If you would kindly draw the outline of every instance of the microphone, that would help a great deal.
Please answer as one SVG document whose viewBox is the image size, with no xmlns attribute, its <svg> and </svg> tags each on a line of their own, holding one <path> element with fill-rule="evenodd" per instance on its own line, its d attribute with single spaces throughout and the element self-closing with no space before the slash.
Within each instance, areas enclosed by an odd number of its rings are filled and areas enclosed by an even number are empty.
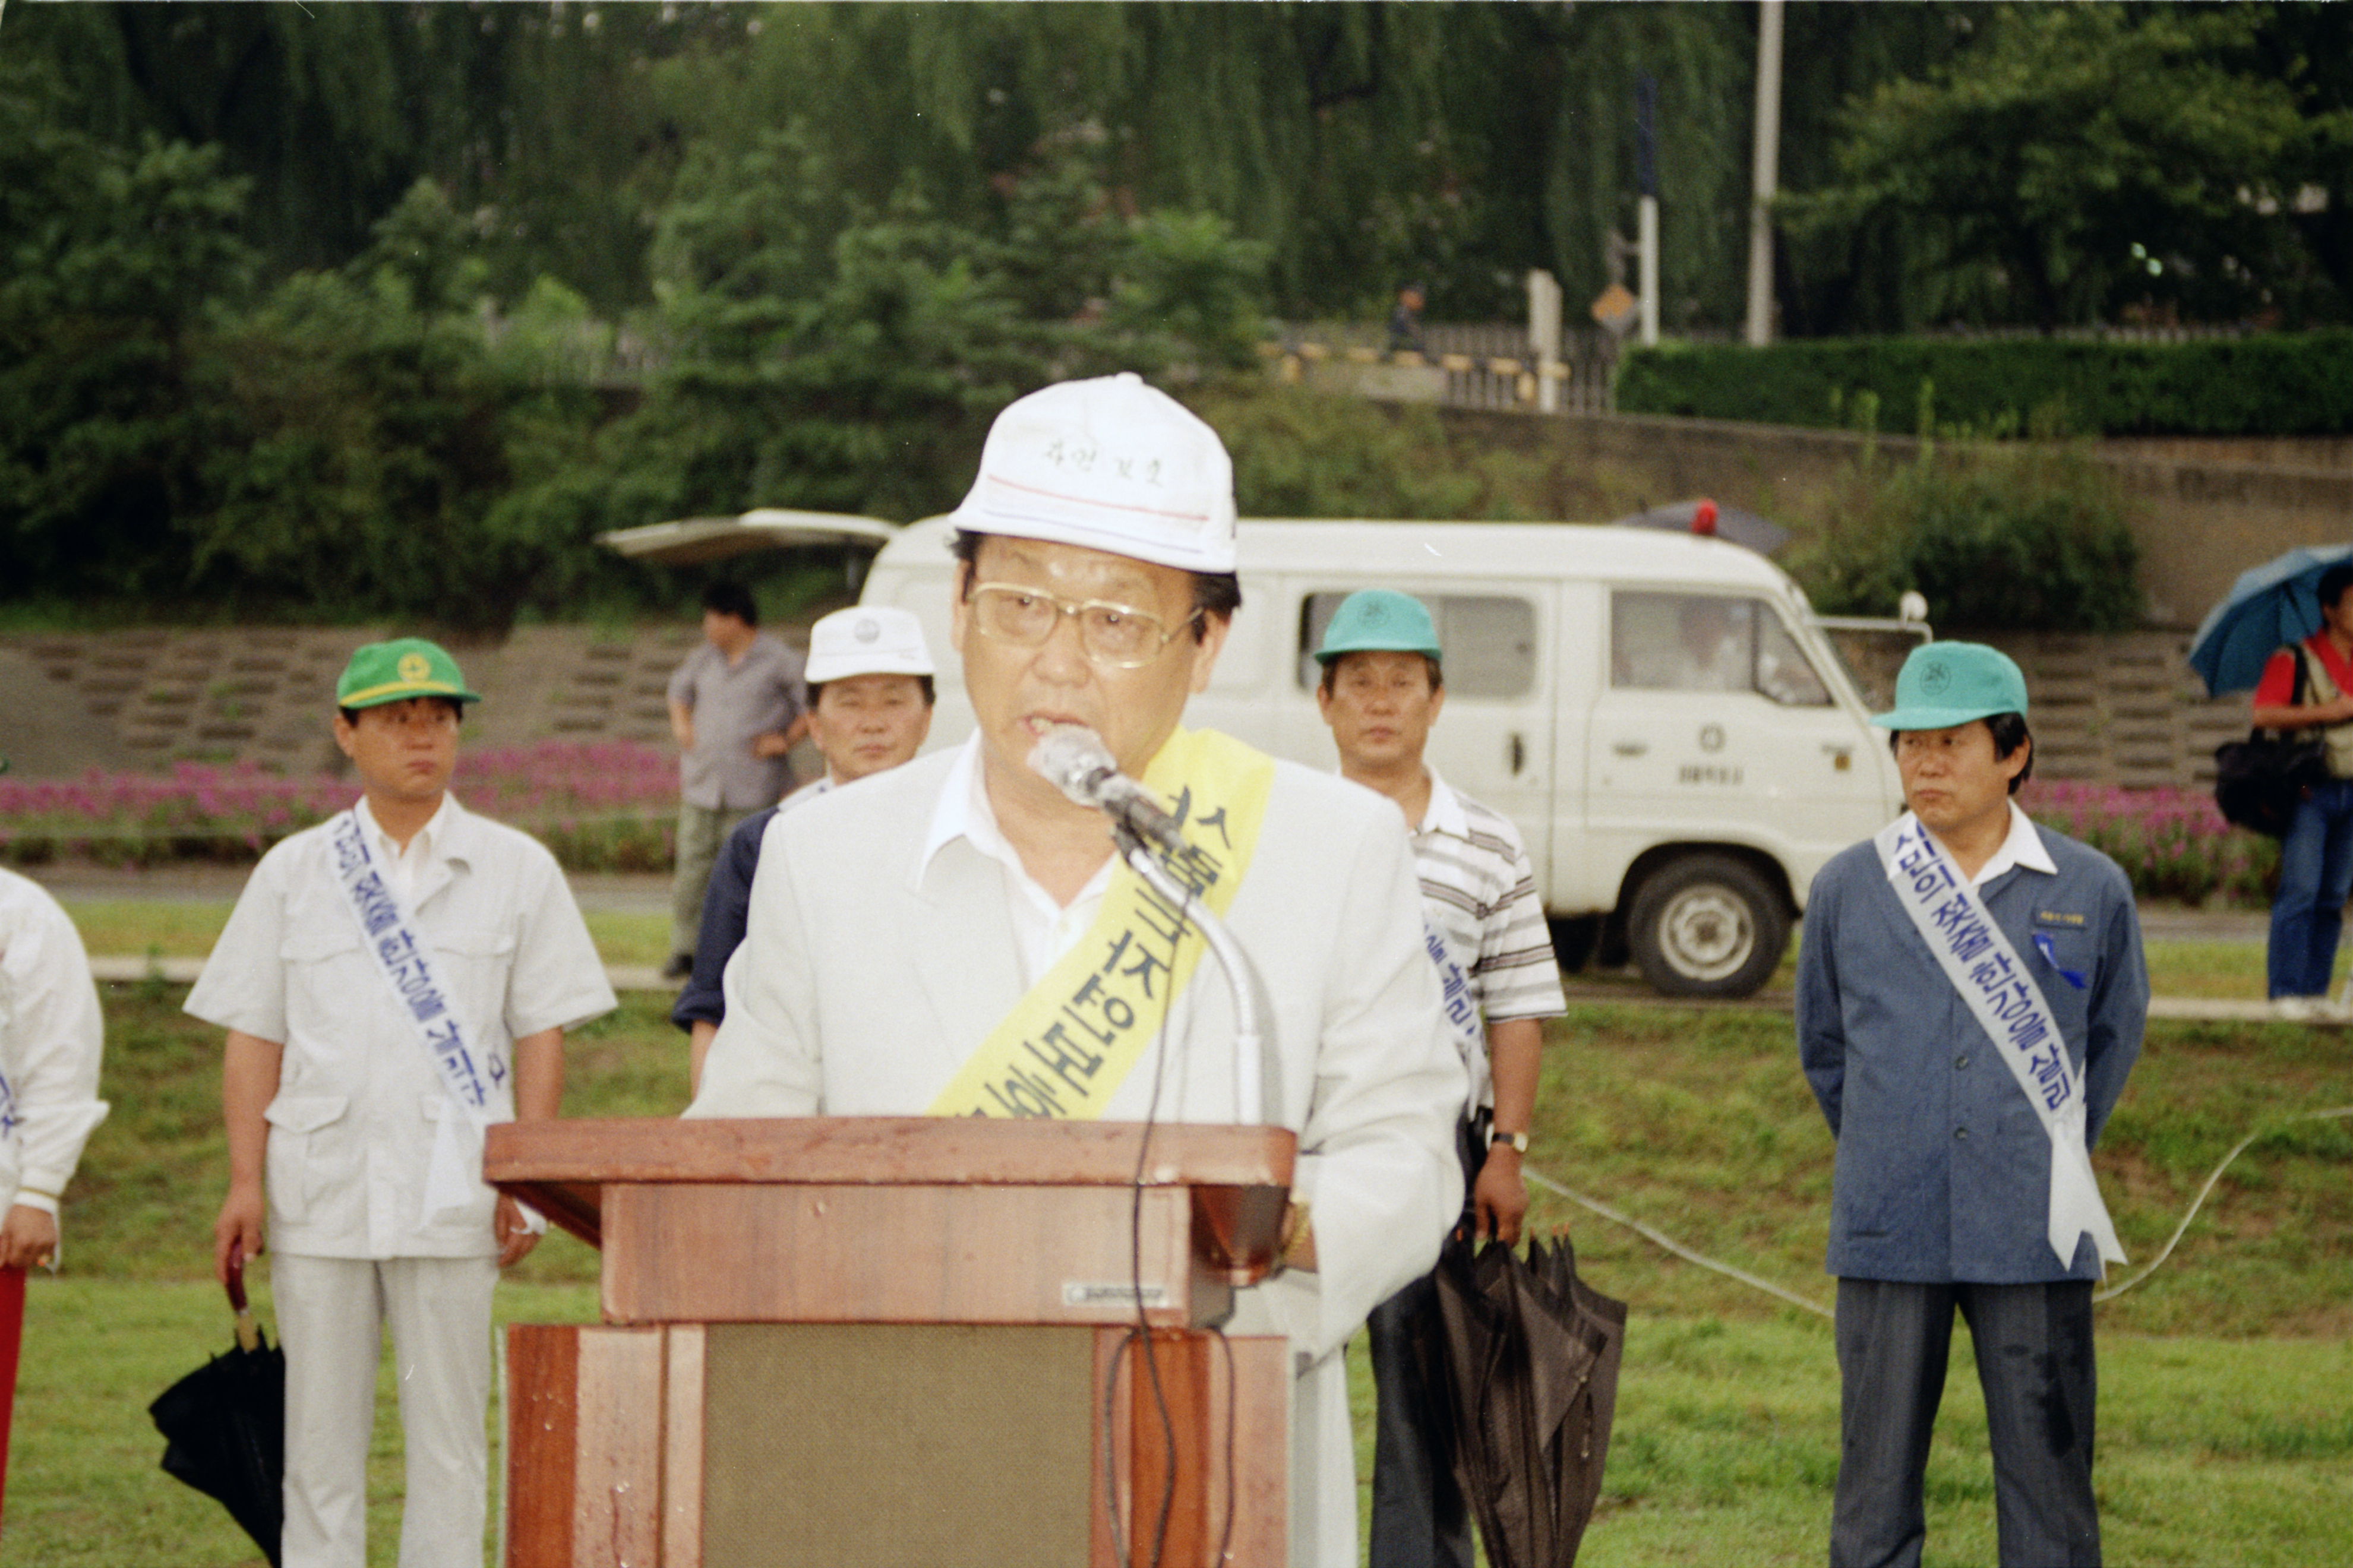
<svg viewBox="0 0 2353 1568">
<path fill-rule="evenodd" d="M 1028 760 L 1030 767 L 1075 803 L 1103 811 L 1119 824 L 1173 855 L 1189 852 L 1176 822 L 1140 783 L 1124 774 L 1099 736 L 1091 728 L 1071 724 L 1054 727 L 1038 741 Z"/>
</svg>

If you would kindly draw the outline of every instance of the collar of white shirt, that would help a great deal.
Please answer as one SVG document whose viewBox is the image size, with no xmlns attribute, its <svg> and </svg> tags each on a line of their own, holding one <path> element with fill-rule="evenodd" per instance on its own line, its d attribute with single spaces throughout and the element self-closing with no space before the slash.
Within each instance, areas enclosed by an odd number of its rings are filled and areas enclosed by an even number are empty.
<svg viewBox="0 0 2353 1568">
<path fill-rule="evenodd" d="M 1982 887 L 2012 868 L 2020 868 L 2055 876 L 2058 869 L 2033 824 L 2013 799 L 2010 804 L 2010 829 L 2001 846 L 1971 879 L 1973 886 Z"/>
<path fill-rule="evenodd" d="M 1108 859 L 1067 907 L 1061 906 L 1030 877 L 997 822 L 985 786 L 979 734 L 974 733 L 958 751 L 943 783 L 916 867 L 919 883 L 939 853 L 949 844 L 960 838 L 1003 868 L 1009 897 L 1008 911 L 1029 981 L 1033 981 L 1092 924 L 1117 862 L 1116 855 Z"/>
<path fill-rule="evenodd" d="M 382 858 L 387 875 L 404 902 L 413 907 L 421 871 L 438 857 L 446 858 L 452 828 L 456 826 L 458 810 L 453 798 L 446 790 L 434 814 L 411 839 L 404 850 L 375 819 L 364 795 L 356 804 L 353 811 L 375 852 Z"/>
<path fill-rule="evenodd" d="M 1467 817 L 1456 795 L 1433 767 L 1424 763 L 1430 788 L 1430 799 L 1423 818 L 1415 830 L 1417 834 L 1439 832 L 1459 838 L 1468 839 L 1470 833 Z"/>
</svg>

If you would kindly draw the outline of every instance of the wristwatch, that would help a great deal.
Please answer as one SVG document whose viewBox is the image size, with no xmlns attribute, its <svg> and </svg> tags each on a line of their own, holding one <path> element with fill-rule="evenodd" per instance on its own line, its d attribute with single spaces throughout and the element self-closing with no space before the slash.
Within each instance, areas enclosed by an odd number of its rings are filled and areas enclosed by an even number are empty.
<svg viewBox="0 0 2353 1568">
<path fill-rule="evenodd" d="M 1491 1127 L 1488 1138 L 1488 1145 L 1491 1149 L 1499 1144 L 1507 1144 L 1516 1152 L 1525 1154 L 1529 1147 L 1529 1135 L 1525 1131 L 1506 1132 L 1500 1129 Z"/>
</svg>

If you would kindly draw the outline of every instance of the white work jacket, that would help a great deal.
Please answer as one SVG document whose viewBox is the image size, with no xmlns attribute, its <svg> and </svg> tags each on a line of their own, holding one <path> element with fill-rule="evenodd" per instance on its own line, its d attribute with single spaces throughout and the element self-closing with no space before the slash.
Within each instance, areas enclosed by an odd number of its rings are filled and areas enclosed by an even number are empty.
<svg viewBox="0 0 2353 1568">
<path fill-rule="evenodd" d="M 83 945 L 70 920 L 46 890 L 21 875 L 0 869 L 0 1077 L 5 1077 L 9 1100 L 0 1121 L 0 1212 L 17 1202 L 55 1214 L 90 1132 L 104 1120 L 110 1107 L 99 1098 L 102 1029 L 100 1003 Z"/>
<path fill-rule="evenodd" d="M 426 1180 L 438 1121 L 459 1111 L 396 994 L 362 944 L 362 929 L 333 876 L 326 827 L 298 833 L 272 849 L 255 870 L 185 1005 L 195 1016 L 284 1047 L 278 1093 L 269 1106 L 266 1174 L 270 1246 L 285 1253 L 333 1258 L 460 1257 L 494 1255 L 491 1189 L 480 1184 L 475 1201 L 425 1216 Z M 617 1005 L 599 959 L 554 856 L 528 836 L 468 812 L 450 798 L 435 820 L 406 909 L 479 1054 L 512 1060 L 512 1040 L 553 1027 L 571 1028 Z M 498 1085 L 491 1121 L 512 1118 L 512 1075 Z"/>
</svg>

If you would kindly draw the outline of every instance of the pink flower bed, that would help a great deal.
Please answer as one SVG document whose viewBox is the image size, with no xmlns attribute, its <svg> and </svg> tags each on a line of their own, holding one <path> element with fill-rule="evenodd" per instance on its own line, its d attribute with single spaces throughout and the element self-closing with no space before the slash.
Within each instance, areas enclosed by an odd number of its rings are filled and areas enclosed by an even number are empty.
<svg viewBox="0 0 2353 1568">
<path fill-rule="evenodd" d="M 290 833 L 322 821 L 358 798 L 355 780 L 325 773 L 289 777 L 247 763 L 223 767 L 183 763 L 162 773 L 92 772 L 70 780 L 0 779 L 0 858 L 36 862 L 64 855 L 136 862 L 184 858 L 248 858 Z M 670 819 L 676 809 L 677 762 L 669 750 L 634 742 L 554 742 L 462 753 L 451 789 L 470 807 L 540 834 L 575 868 L 654 868 L 668 862 Z"/>
<path fill-rule="evenodd" d="M 140 863 L 175 858 L 251 858 L 273 842 L 347 807 L 358 794 L 354 782 L 325 773 L 289 778 L 247 763 L 225 768 L 182 763 L 164 773 L 90 773 L 70 780 L 0 779 L 0 858 L 36 862 L 68 855 Z M 536 833 L 575 870 L 664 869 L 670 863 L 677 779 L 676 755 L 666 748 L 638 742 L 552 742 L 466 752 L 451 786 L 469 806 Z M 2133 789 L 2039 780 L 2027 785 L 2021 800 L 2037 817 L 2108 854 L 2124 867 L 2142 896 L 2263 904 L 2276 868 L 2276 844 L 2224 824 L 2207 792 L 2192 788 Z"/>
<path fill-rule="evenodd" d="M 2277 862 L 2276 842 L 2226 824 L 2205 789 L 2178 787 L 2136 790 L 2062 781 L 2031 781 L 2021 794 L 2022 804 L 2038 818 L 2109 855 L 2127 871 L 2138 894 L 2199 903 L 2218 897 L 2227 901 L 2260 905 L 2267 901 Z"/>
</svg>

